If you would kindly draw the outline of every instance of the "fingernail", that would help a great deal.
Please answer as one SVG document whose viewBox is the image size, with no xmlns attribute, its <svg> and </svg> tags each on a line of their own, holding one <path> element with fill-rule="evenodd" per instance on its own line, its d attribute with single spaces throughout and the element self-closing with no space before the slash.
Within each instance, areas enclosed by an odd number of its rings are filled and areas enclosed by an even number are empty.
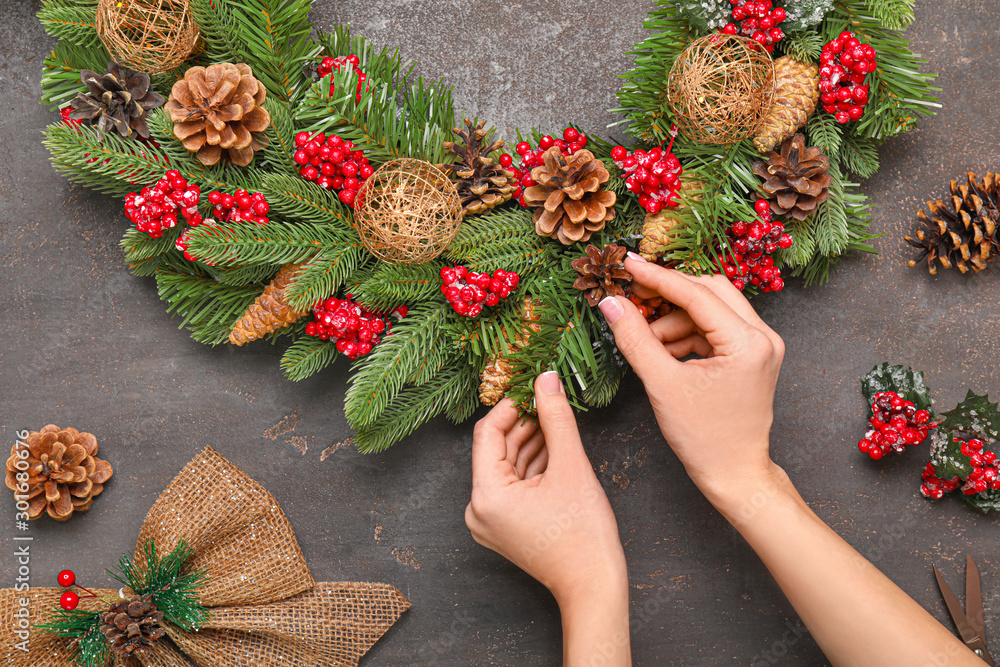
<svg viewBox="0 0 1000 667">
<path fill-rule="evenodd" d="M 623 314 L 623 308 L 620 302 L 614 297 L 610 296 L 605 298 L 599 303 L 599 307 L 607 321 L 612 326 Z"/>
<path fill-rule="evenodd" d="M 538 389 L 541 394 L 546 395 L 552 395 L 564 393 L 563 386 L 556 371 L 547 371 L 539 376 Z"/>
<path fill-rule="evenodd" d="M 647 262 L 647 260 L 640 255 L 634 252 L 630 251 L 627 253 L 627 257 L 640 262 Z"/>
</svg>

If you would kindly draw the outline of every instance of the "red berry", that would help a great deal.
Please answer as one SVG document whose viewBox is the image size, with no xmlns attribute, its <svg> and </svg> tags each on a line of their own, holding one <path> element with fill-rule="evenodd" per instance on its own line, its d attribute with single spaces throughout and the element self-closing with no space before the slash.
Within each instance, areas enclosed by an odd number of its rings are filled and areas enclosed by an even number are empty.
<svg viewBox="0 0 1000 667">
<path fill-rule="evenodd" d="M 60 586 L 66 588 L 73 586 L 76 580 L 75 574 L 72 570 L 66 569 L 59 572 L 57 576 L 57 581 Z"/>
<path fill-rule="evenodd" d="M 499 162 L 502 167 L 506 169 L 511 167 L 513 162 L 512 156 L 504 152 L 499 158 Z"/>
<path fill-rule="evenodd" d="M 64 610 L 71 611 L 76 609 L 79 603 L 79 595 L 73 591 L 67 590 L 60 595 L 60 605 Z"/>
<path fill-rule="evenodd" d="M 575 142 L 579 140 L 581 136 L 577 129 L 569 127 L 564 130 L 563 134 L 563 138 L 567 143 L 571 143 Z"/>
</svg>

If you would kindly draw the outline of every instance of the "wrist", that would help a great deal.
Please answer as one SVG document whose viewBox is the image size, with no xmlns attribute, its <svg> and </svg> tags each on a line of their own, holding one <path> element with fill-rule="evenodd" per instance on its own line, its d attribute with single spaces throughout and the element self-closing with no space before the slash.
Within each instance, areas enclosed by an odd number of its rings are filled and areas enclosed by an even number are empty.
<svg viewBox="0 0 1000 667">
<path fill-rule="evenodd" d="M 776 501 L 796 494 L 794 487 L 784 470 L 769 459 L 761 467 L 703 485 L 699 485 L 705 496 L 726 519 L 736 527 L 750 520 L 764 508 Z"/>
<path fill-rule="evenodd" d="M 624 599 L 627 607 L 628 589 L 627 571 L 623 553 L 620 558 L 609 558 L 607 562 L 593 567 L 589 571 L 550 589 L 564 616 L 589 607 L 606 605 L 608 601 Z"/>
</svg>

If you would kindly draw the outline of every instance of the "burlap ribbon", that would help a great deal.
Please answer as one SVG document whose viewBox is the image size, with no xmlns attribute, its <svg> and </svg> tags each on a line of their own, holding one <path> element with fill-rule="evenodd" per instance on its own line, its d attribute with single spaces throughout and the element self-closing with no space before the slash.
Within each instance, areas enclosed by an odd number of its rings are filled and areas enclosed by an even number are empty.
<svg viewBox="0 0 1000 667">
<path fill-rule="evenodd" d="M 190 566 L 204 569 L 209 579 L 198 592 L 200 603 L 209 608 L 211 619 L 200 631 L 186 632 L 169 626 L 169 638 L 155 643 L 151 652 L 142 658 L 115 662 L 130 667 L 251 667 L 316 667 L 354 665 L 410 606 L 399 590 L 389 584 L 344 582 L 314 582 L 289 522 L 271 493 L 208 446 L 179 473 L 148 512 L 137 542 L 137 547 L 152 538 L 160 554 L 167 554 L 183 539 L 194 553 Z M 6 665 L 21 667 L 60 667 L 73 665 L 68 640 L 32 629 L 26 643 L 17 633 L 20 609 L 28 609 L 32 626 L 45 621 L 64 589 L 32 588 L 22 593 L 10 588 L 0 591 L 0 636 Z M 100 600 L 82 599 L 79 609 L 100 609 L 108 606 Z M 97 589 L 98 596 L 118 598 L 118 590 Z"/>
</svg>

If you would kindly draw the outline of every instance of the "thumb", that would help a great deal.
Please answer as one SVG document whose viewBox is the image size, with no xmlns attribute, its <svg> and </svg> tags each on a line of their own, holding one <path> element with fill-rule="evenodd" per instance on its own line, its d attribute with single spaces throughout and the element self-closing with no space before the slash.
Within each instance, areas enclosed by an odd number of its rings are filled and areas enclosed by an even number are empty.
<svg viewBox="0 0 1000 667">
<path fill-rule="evenodd" d="M 575 465 L 574 461 L 585 461 L 588 468 L 591 466 L 585 454 L 574 414 L 566 396 L 564 388 L 556 371 L 549 371 L 537 376 L 535 383 L 535 398 L 539 423 L 544 436 L 549 458 L 548 470 L 562 469 L 568 464 Z"/>
<path fill-rule="evenodd" d="M 666 351 L 636 306 L 627 298 L 609 296 L 600 302 L 599 306 L 614 335 L 617 346 L 645 385 L 649 386 L 651 381 L 661 377 L 664 373 L 673 370 L 673 364 L 681 363 Z"/>
</svg>

